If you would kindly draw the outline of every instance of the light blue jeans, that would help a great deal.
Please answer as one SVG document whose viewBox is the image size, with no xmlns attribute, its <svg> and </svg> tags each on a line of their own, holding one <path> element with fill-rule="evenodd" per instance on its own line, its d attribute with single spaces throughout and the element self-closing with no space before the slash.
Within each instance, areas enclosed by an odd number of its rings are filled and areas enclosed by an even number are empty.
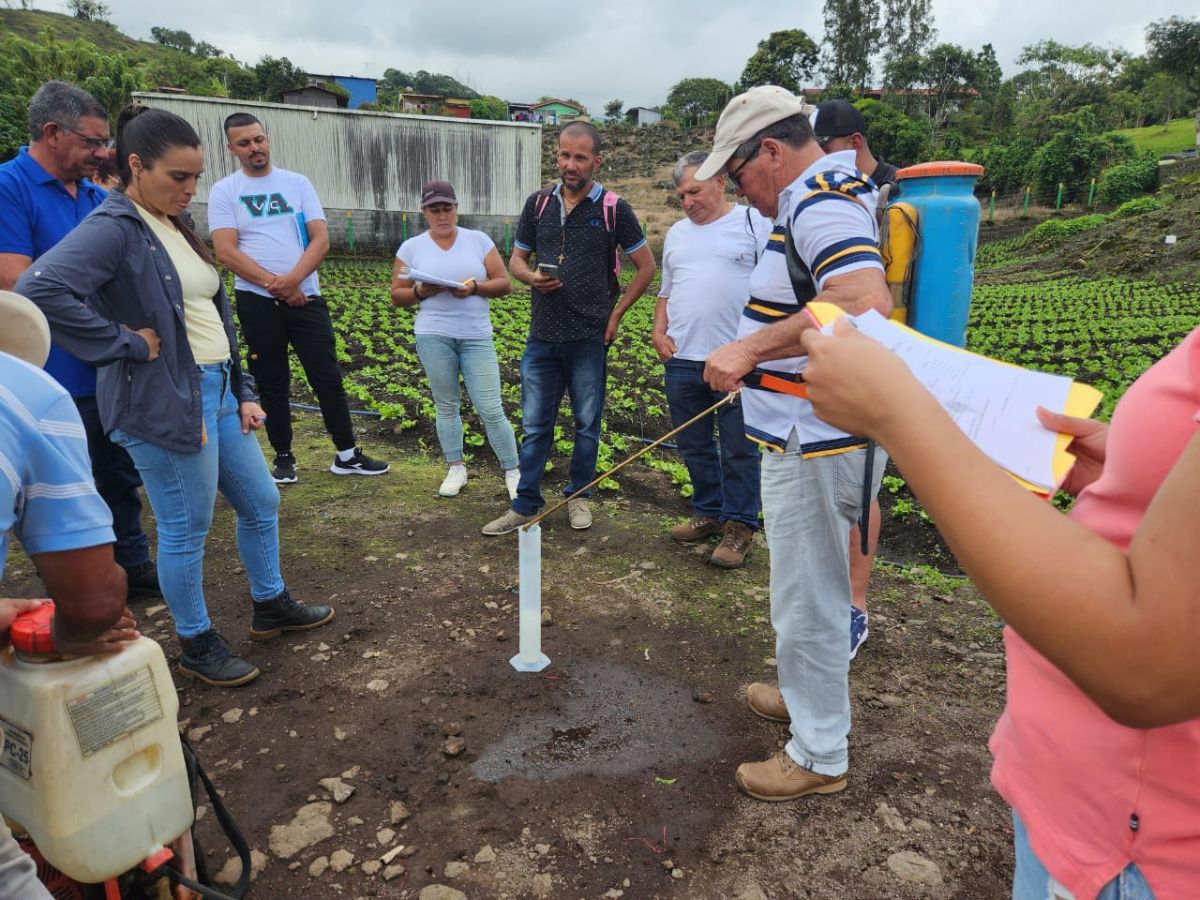
<svg viewBox="0 0 1200 900">
<path fill-rule="evenodd" d="M 1073 895 L 1057 882 L 1033 852 L 1025 826 L 1014 810 L 1013 814 L 1015 867 L 1012 890 L 1012 900 L 1073 900 Z M 1096 896 L 1096 900 L 1154 900 L 1153 892 L 1135 863 L 1131 863 L 1111 881 L 1106 884 Z"/>
<path fill-rule="evenodd" d="M 504 470 L 518 468 L 518 454 L 514 431 L 504 412 L 501 400 L 499 366 L 491 338 L 459 339 L 433 334 L 416 334 L 415 338 L 417 353 L 425 369 L 436 407 L 436 430 L 440 446 L 447 462 L 456 463 L 463 461 L 463 426 L 461 414 L 460 374 L 474 406 L 484 425 L 490 444 Z"/>
<path fill-rule="evenodd" d="M 280 572 L 278 522 L 279 492 L 271 477 L 260 445 L 253 433 L 242 435 L 238 403 L 231 392 L 228 363 L 199 366 L 206 442 L 195 452 L 172 452 L 114 428 L 110 438 L 127 449 L 141 475 L 157 522 L 158 544 L 157 569 L 164 598 L 174 618 L 178 634 L 188 639 L 211 629 L 203 592 L 204 547 L 211 523 L 218 488 L 237 513 L 237 546 L 255 601 L 270 600 L 286 589 Z"/>
<path fill-rule="evenodd" d="M 766 537 L 770 553 L 771 620 L 775 631 L 779 686 L 792 723 L 787 752 L 800 766 L 823 775 L 840 775 L 848 769 L 848 738 L 851 720 L 848 686 L 849 654 L 847 618 L 851 595 L 849 576 L 849 531 L 861 513 L 865 449 L 806 459 L 792 449 L 782 454 L 767 452 L 761 458 L 761 491 Z M 872 480 L 872 496 L 876 495 L 887 457 L 880 447 L 876 450 Z"/>
</svg>

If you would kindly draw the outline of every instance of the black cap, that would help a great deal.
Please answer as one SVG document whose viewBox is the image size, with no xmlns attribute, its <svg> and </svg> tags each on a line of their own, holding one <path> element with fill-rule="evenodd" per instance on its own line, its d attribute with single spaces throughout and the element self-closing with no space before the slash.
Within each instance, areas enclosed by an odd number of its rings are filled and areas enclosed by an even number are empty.
<svg viewBox="0 0 1200 900">
<path fill-rule="evenodd" d="M 865 120 L 861 112 L 849 102 L 843 99 L 838 99 L 819 103 L 812 123 L 814 133 L 819 141 L 830 138 L 851 136 L 856 133 L 866 135 L 867 128 Z"/>
</svg>

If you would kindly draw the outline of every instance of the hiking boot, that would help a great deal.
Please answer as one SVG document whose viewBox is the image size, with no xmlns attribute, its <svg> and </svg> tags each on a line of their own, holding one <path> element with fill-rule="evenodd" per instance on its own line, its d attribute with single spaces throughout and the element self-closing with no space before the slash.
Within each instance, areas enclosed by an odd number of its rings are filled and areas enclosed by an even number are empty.
<svg viewBox="0 0 1200 900">
<path fill-rule="evenodd" d="M 438 495 L 444 497 L 456 497 L 467 483 L 468 477 L 466 465 L 451 465 L 438 490 Z"/>
<path fill-rule="evenodd" d="M 372 476 L 386 474 L 391 467 L 385 462 L 371 458 L 356 447 L 354 451 L 354 455 L 351 459 L 342 461 L 336 454 L 329 470 L 336 475 L 357 475 Z"/>
<path fill-rule="evenodd" d="M 570 528 L 577 530 L 585 530 L 592 526 L 593 518 L 587 501 L 579 498 L 568 501 L 567 508 Z"/>
<path fill-rule="evenodd" d="M 228 643 L 212 628 L 205 632 L 192 638 L 179 637 L 182 650 L 179 661 L 178 670 L 181 675 L 199 680 L 211 685 L 223 687 L 233 687 L 248 683 L 260 675 L 260 670 L 249 662 L 234 655 Z"/>
<path fill-rule="evenodd" d="M 750 554 L 754 532 L 750 527 L 742 523 L 734 521 L 727 521 L 724 526 L 724 531 L 722 539 L 708 561 L 718 567 L 729 569 L 742 566 Z"/>
<path fill-rule="evenodd" d="M 746 763 L 739 766 L 736 772 L 736 779 L 740 788 L 750 796 L 760 800 L 775 802 L 791 800 L 810 794 L 826 794 L 839 792 L 847 786 L 847 773 L 835 776 L 825 776 L 801 767 L 791 759 L 785 749 L 770 758 L 760 762 Z"/>
<path fill-rule="evenodd" d="M 773 721 L 786 723 L 790 722 L 790 716 L 779 688 L 774 684 L 757 682 L 750 685 L 747 690 L 747 702 L 752 712 L 765 719 Z"/>
<path fill-rule="evenodd" d="M 276 455 L 271 474 L 276 484 L 292 484 L 298 481 L 295 458 L 290 452 Z"/>
<path fill-rule="evenodd" d="M 533 519 L 534 515 L 524 515 L 510 509 L 505 514 L 483 526 L 482 533 L 487 536 L 497 536 L 511 533 Z"/>
<path fill-rule="evenodd" d="M 518 467 L 505 471 L 504 479 L 510 500 L 515 500 L 517 496 L 520 479 L 520 471 Z"/>
<path fill-rule="evenodd" d="M 697 516 L 686 522 L 677 525 L 670 529 L 670 537 L 675 541 L 682 543 L 687 543 L 705 539 L 721 530 L 721 523 L 715 518 Z"/>
<path fill-rule="evenodd" d="M 292 599 L 286 588 L 279 596 L 270 600 L 254 603 L 254 612 L 250 634 L 252 640 L 263 641 L 274 639 L 285 632 L 304 631 L 323 626 L 335 618 L 334 610 L 326 605 L 306 606 Z"/>
<path fill-rule="evenodd" d="M 867 638 L 869 633 L 868 624 L 868 617 L 866 612 L 852 605 L 850 621 L 850 652 L 849 657 L 852 661 L 860 648 Z"/>
<path fill-rule="evenodd" d="M 156 565 L 153 559 L 139 565 L 125 567 L 127 578 L 127 600 L 155 598 L 162 596 L 158 579 Z"/>
</svg>

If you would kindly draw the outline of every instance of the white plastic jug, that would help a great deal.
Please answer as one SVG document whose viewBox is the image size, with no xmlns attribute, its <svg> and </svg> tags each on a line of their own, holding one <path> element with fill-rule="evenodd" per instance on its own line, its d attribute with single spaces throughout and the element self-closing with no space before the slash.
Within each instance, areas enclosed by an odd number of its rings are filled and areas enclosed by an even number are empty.
<svg viewBox="0 0 1200 900">
<path fill-rule="evenodd" d="M 164 655 L 156 642 L 142 636 L 114 655 L 63 659 L 45 651 L 52 605 L 47 604 L 13 624 L 13 647 L 0 652 L 0 810 L 17 831 L 28 832 L 47 861 L 77 882 L 98 883 L 122 874 L 155 854 L 191 827 L 194 815 L 188 779 L 177 729 L 178 701 Z"/>
</svg>

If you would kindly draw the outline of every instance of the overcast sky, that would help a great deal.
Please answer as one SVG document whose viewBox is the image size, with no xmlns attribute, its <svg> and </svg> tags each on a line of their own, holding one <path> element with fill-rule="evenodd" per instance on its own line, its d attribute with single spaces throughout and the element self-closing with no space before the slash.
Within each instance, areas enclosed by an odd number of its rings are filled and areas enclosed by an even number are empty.
<svg viewBox="0 0 1200 900">
<path fill-rule="evenodd" d="M 821 42 L 820 0 L 777 4 L 698 0 L 687 3 L 621 0 L 587 4 L 525 0 L 521 3 L 499 3 L 489 0 L 446 2 L 287 0 L 271 3 L 224 0 L 171 4 L 155 0 L 107 0 L 115 24 L 129 36 L 146 39 L 155 24 L 185 30 L 250 64 L 264 55 L 285 56 L 309 72 L 380 77 L 387 68 L 447 73 L 483 93 L 526 102 L 544 95 L 577 98 L 599 116 L 606 101 L 619 97 L 628 106 L 661 104 L 672 86 L 684 77 L 714 77 L 733 83 L 759 41 L 773 31 L 799 27 Z M 976 50 L 991 41 L 1007 77 L 1016 71 L 1015 60 L 1023 46 L 1048 37 L 1067 44 L 1094 43 L 1143 53 L 1145 25 L 1177 13 L 1195 0 L 1072 0 L 932 0 L 938 39 Z"/>
</svg>

